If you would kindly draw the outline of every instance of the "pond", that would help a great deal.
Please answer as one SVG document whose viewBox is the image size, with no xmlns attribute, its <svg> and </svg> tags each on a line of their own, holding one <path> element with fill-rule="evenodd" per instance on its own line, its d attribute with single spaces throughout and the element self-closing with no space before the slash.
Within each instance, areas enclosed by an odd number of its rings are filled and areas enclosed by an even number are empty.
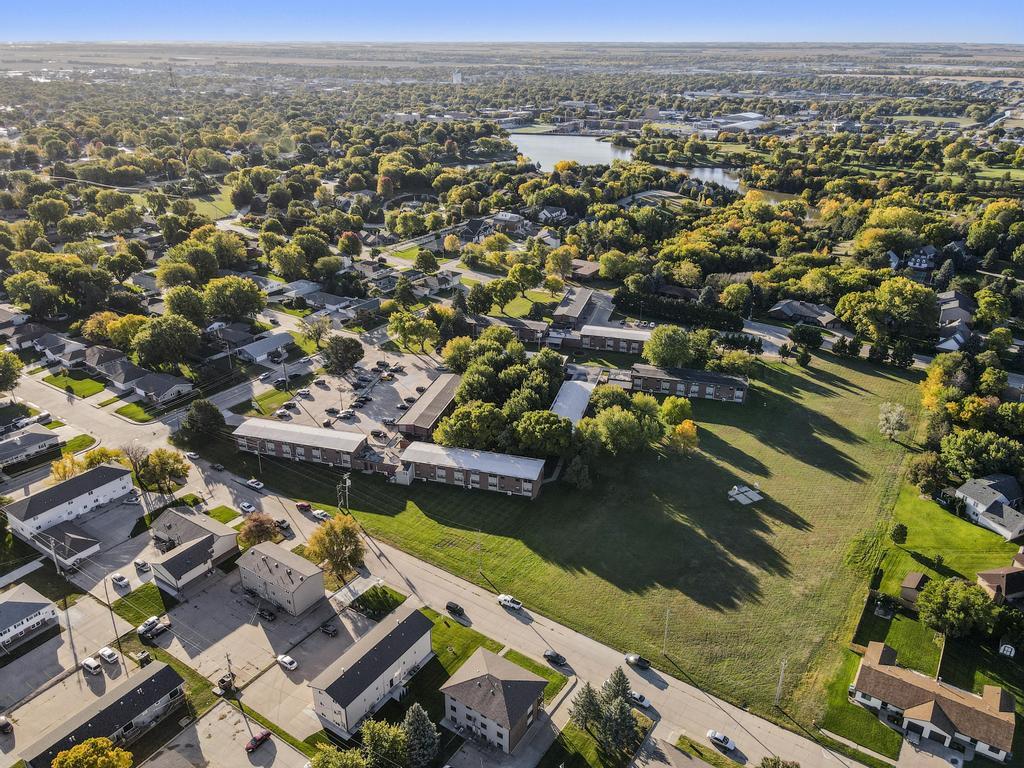
<svg viewBox="0 0 1024 768">
<path fill-rule="evenodd" d="M 572 135 L 526 134 L 512 133 L 509 138 L 522 154 L 528 157 L 537 164 L 542 171 L 551 171 L 556 163 L 561 160 L 575 161 L 583 165 L 608 164 L 617 159 L 629 160 L 633 154 L 630 148 L 615 146 L 609 142 L 601 141 L 597 137 Z"/>
</svg>

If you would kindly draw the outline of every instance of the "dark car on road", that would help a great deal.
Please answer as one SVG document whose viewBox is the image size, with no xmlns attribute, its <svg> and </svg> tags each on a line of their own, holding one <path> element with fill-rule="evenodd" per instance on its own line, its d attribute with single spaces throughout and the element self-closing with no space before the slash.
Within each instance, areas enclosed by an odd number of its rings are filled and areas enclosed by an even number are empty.
<svg viewBox="0 0 1024 768">
<path fill-rule="evenodd" d="M 257 610 L 257 614 L 267 622 L 273 622 L 276 618 L 276 614 L 272 611 L 266 608 L 261 608 Z"/>
<path fill-rule="evenodd" d="M 311 504 L 308 502 L 301 501 L 296 503 L 296 509 L 300 511 L 307 512 L 311 510 L 312 508 Z"/>
<path fill-rule="evenodd" d="M 446 608 L 447 612 L 453 616 L 461 617 L 465 615 L 465 611 L 462 606 L 452 601 L 446 602 Z"/>
<path fill-rule="evenodd" d="M 626 663 L 639 669 L 645 670 L 651 668 L 651 662 L 644 657 L 638 654 L 626 654 L 625 659 Z"/>
<path fill-rule="evenodd" d="M 258 749 L 262 744 L 270 739 L 272 733 L 268 730 L 263 730 L 258 733 L 247 742 L 245 746 L 245 750 L 247 753 L 251 753 Z"/>
<path fill-rule="evenodd" d="M 397 409 L 403 411 L 408 410 L 409 406 L 404 403 L 400 403 L 397 405 Z"/>
<path fill-rule="evenodd" d="M 274 387 L 278 389 L 283 389 L 287 383 L 287 379 L 283 378 L 277 378 L 273 383 Z"/>
<path fill-rule="evenodd" d="M 219 471 L 223 471 L 225 468 L 223 464 L 217 463 L 215 463 L 210 465 L 212 470 Z"/>
<path fill-rule="evenodd" d="M 334 637 L 338 634 L 338 630 L 333 624 L 329 622 L 325 622 L 324 624 L 320 625 L 319 630 L 330 637 Z"/>
<path fill-rule="evenodd" d="M 560 666 L 564 666 L 566 663 L 566 658 L 561 654 L 551 649 L 544 650 L 543 656 L 547 661 L 553 665 Z"/>
<path fill-rule="evenodd" d="M 416 398 L 412 396 L 404 397 L 404 401 L 407 403 L 412 404 L 416 402 Z"/>
</svg>

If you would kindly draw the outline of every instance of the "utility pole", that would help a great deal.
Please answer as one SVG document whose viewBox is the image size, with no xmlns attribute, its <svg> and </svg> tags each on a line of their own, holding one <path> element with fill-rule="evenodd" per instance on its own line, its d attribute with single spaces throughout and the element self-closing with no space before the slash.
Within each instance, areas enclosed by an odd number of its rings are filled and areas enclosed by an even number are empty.
<svg viewBox="0 0 1024 768">
<path fill-rule="evenodd" d="M 127 676 L 128 671 L 126 663 L 124 659 L 124 652 L 121 643 L 120 634 L 118 631 L 108 589 L 107 580 L 105 576 L 102 580 L 104 589 L 105 599 L 111 620 L 117 647 L 121 657 L 121 663 Z"/>
<path fill-rule="evenodd" d="M 477 534 L 477 542 L 476 546 L 478 558 L 478 571 L 480 576 L 483 577 L 482 560 L 482 532 L 478 527 Z"/>
<path fill-rule="evenodd" d="M 234 677 L 231 668 L 231 664 L 230 655 L 226 653 L 225 656 L 227 662 L 228 676 L 231 682 L 231 687 L 235 694 L 234 698 L 239 705 L 246 727 L 251 738 L 255 737 L 254 736 L 249 720 L 239 696 L 239 692 L 237 688 L 234 684 Z"/>
<path fill-rule="evenodd" d="M 351 483 L 351 473 L 345 473 L 336 487 L 337 499 L 338 507 L 345 509 L 346 514 L 351 515 L 349 504 L 349 490 Z"/>
<path fill-rule="evenodd" d="M 667 644 L 669 624 L 670 608 L 666 608 L 665 615 L 664 631 L 663 640 L 663 656 L 667 657 Z"/>
<path fill-rule="evenodd" d="M 774 706 L 778 709 L 781 698 L 783 689 L 784 677 L 787 664 L 786 659 L 783 659 L 780 664 L 780 672 L 775 695 L 774 700 Z"/>
</svg>

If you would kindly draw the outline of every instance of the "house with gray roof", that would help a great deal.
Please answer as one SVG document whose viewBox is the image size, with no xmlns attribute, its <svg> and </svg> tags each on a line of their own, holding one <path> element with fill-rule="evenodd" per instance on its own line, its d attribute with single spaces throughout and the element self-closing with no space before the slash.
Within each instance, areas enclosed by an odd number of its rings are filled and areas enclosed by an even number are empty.
<svg viewBox="0 0 1024 768">
<path fill-rule="evenodd" d="M 999 534 L 1009 541 L 1017 538 L 1024 534 L 1024 515 L 1021 511 L 1022 491 L 1020 484 L 1013 476 L 997 473 L 969 480 L 955 490 L 955 497 L 963 502 L 966 515 L 973 522 Z"/>
<path fill-rule="evenodd" d="M 825 305 L 790 299 L 786 299 L 776 303 L 767 313 L 770 317 L 790 322 L 801 322 L 829 329 L 838 329 L 842 325 L 831 308 Z"/>
<path fill-rule="evenodd" d="M 244 360 L 254 363 L 263 362 L 271 354 L 285 349 L 295 341 L 288 332 L 278 332 L 255 340 L 237 350 L 237 355 Z"/>
<path fill-rule="evenodd" d="M 122 357 L 97 364 L 94 369 L 106 378 L 113 389 L 122 392 L 132 391 L 132 383 L 150 374 L 149 371 L 136 365 L 126 358 Z"/>
<path fill-rule="evenodd" d="M 277 543 L 265 542 L 250 547 L 237 561 L 242 587 L 294 616 L 298 616 L 324 599 L 325 591 L 323 572 L 320 567 Z"/>
<path fill-rule="evenodd" d="M 56 623 L 58 614 L 55 604 L 27 584 L 22 583 L 0 594 L 0 648 L 9 649 L 29 638 L 37 632 Z"/>
<path fill-rule="evenodd" d="M 59 444 L 59 438 L 54 431 L 38 424 L 32 424 L 0 440 L 0 469 L 26 460 L 32 457 L 56 448 Z"/>
<path fill-rule="evenodd" d="M 453 730 L 469 735 L 509 754 L 513 751 L 542 710 L 543 694 L 547 681 L 538 675 L 484 648 L 478 648 L 449 679 L 441 688 L 445 701 L 445 719 L 454 726 Z"/>
<path fill-rule="evenodd" d="M 150 402 L 160 404 L 166 403 L 177 397 L 189 393 L 193 388 L 192 383 L 181 377 L 160 373 L 150 372 L 132 382 L 131 387 L 138 394 Z"/>
<path fill-rule="evenodd" d="M 32 543 L 49 558 L 56 559 L 61 569 L 67 571 L 75 570 L 83 559 L 99 552 L 101 543 L 73 521 L 64 521 L 34 535 Z"/>
<path fill-rule="evenodd" d="M 166 511 L 154 522 L 150 529 L 155 544 L 162 552 L 161 556 L 151 563 L 155 580 L 159 586 L 173 593 L 180 593 L 197 579 L 208 573 L 219 563 L 238 553 L 236 531 L 215 519 L 187 508 L 174 508 Z"/>
</svg>

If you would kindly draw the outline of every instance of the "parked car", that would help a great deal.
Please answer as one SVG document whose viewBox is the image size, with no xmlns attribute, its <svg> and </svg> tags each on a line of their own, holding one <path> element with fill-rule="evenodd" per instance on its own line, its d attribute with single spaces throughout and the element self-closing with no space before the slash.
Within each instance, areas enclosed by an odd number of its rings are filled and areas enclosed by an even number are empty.
<svg viewBox="0 0 1024 768">
<path fill-rule="evenodd" d="M 418 399 L 412 396 L 408 396 L 404 398 L 405 403 L 414 404 L 416 401 Z"/>
<path fill-rule="evenodd" d="M 284 409 L 285 408 L 281 408 L 274 412 L 277 418 L 287 418 L 291 415 L 288 410 Z"/>
<path fill-rule="evenodd" d="M 83 670 L 89 673 L 89 674 L 98 675 L 102 674 L 102 668 L 95 658 L 91 657 L 88 657 L 83 660 L 81 665 Z"/>
<path fill-rule="evenodd" d="M 365 403 L 363 400 L 357 399 L 351 405 L 351 409 L 361 409 L 364 407 Z"/>
<path fill-rule="evenodd" d="M 448 366 L 441 364 L 443 365 L 438 365 L 435 370 L 439 372 L 447 372 L 450 370 Z"/>
<path fill-rule="evenodd" d="M 97 655 L 104 661 L 111 663 L 116 663 L 119 658 L 118 653 L 108 646 L 105 646 L 97 651 Z"/>
<path fill-rule="evenodd" d="M 332 416 L 337 416 L 340 412 L 338 408 L 333 406 L 325 408 L 325 413 Z"/>
<path fill-rule="evenodd" d="M 465 611 L 463 607 L 457 603 L 450 601 L 446 603 L 446 609 L 448 613 L 454 616 L 461 617 L 465 615 Z"/>
<path fill-rule="evenodd" d="M 377 429 L 373 429 L 370 433 L 372 437 L 379 439 L 385 439 L 388 435 L 382 430 Z"/>
<path fill-rule="evenodd" d="M 356 401 L 364 403 L 373 402 L 373 397 L 367 394 L 363 394 L 356 397 Z"/>
<path fill-rule="evenodd" d="M 276 614 L 268 608 L 261 608 L 257 610 L 257 614 L 263 619 L 268 622 L 273 622 L 276 618 Z"/>
<path fill-rule="evenodd" d="M 405 411 L 408 410 L 408 405 L 404 403 L 400 403 L 397 405 L 397 409 L 401 411 Z"/>
<path fill-rule="evenodd" d="M 0 734 L 8 734 L 12 733 L 14 728 L 13 724 L 10 719 L 5 716 L 0 715 Z"/>
<path fill-rule="evenodd" d="M 319 630 L 330 637 L 334 637 L 338 634 L 338 630 L 331 622 L 326 622 L 320 625 Z"/>
<path fill-rule="evenodd" d="M 199 459 L 200 455 L 196 452 L 192 451 L 189 451 L 185 453 L 186 458 L 194 461 Z"/>
<path fill-rule="evenodd" d="M 284 403 L 282 407 L 292 410 L 299 410 L 299 406 L 297 402 L 293 400 L 289 400 Z"/>
<path fill-rule="evenodd" d="M 287 383 L 287 379 L 283 378 L 284 377 L 280 377 L 275 379 L 273 383 L 276 389 L 283 389 Z"/>
<path fill-rule="evenodd" d="M 264 483 L 254 478 L 252 478 L 246 481 L 246 485 L 253 489 L 258 490 L 262 490 L 264 487 Z"/>
<path fill-rule="evenodd" d="M 321 423 L 323 428 L 333 428 L 333 422 L 329 417 L 328 419 L 324 419 Z"/>
<path fill-rule="evenodd" d="M 351 409 L 345 409 L 339 413 L 339 417 L 343 419 L 350 419 L 355 417 L 355 412 Z"/>
<path fill-rule="evenodd" d="M 564 666 L 566 663 L 566 658 L 561 654 L 551 649 L 546 649 L 543 654 L 544 659 L 553 665 L 560 666 Z"/>
<path fill-rule="evenodd" d="M 155 616 L 151 616 L 137 627 L 137 633 L 141 635 L 150 631 L 154 627 L 159 624 L 159 617 Z"/>
<path fill-rule="evenodd" d="M 282 518 L 275 520 L 275 524 L 278 529 L 284 531 L 290 530 L 290 524 L 288 520 Z"/>
<path fill-rule="evenodd" d="M 650 706 L 650 701 L 642 694 L 633 690 L 629 690 L 629 698 L 638 706 L 645 709 Z"/>
<path fill-rule="evenodd" d="M 296 509 L 303 512 L 307 512 L 312 509 L 311 504 L 308 502 L 301 501 L 296 503 Z"/>
<path fill-rule="evenodd" d="M 500 594 L 497 599 L 498 603 L 503 607 L 507 609 L 517 611 L 522 609 L 523 605 L 521 602 L 512 596 L 507 594 Z"/>
<path fill-rule="evenodd" d="M 292 671 L 298 668 L 298 663 L 290 656 L 286 654 L 281 654 L 276 657 L 278 663 L 287 670 Z"/>
<path fill-rule="evenodd" d="M 631 654 L 626 654 L 625 659 L 626 663 L 639 669 L 649 669 L 651 666 L 651 662 L 644 657 L 638 654 Z"/>
<path fill-rule="evenodd" d="M 226 468 L 223 464 L 219 463 L 215 463 L 210 465 L 213 470 L 218 471 L 222 471 Z"/>
<path fill-rule="evenodd" d="M 709 730 L 707 733 L 707 738 L 717 747 L 727 752 L 735 750 L 735 744 L 731 738 L 720 732 L 713 730 Z"/>
<path fill-rule="evenodd" d="M 394 374 L 390 372 L 386 372 L 380 377 L 381 381 L 390 382 L 396 380 Z"/>
<path fill-rule="evenodd" d="M 248 753 L 252 753 L 264 743 L 270 739 L 272 733 L 268 730 L 262 730 L 250 739 L 245 746 L 245 751 Z"/>
<path fill-rule="evenodd" d="M 146 572 L 151 569 L 150 565 L 146 561 L 140 560 L 135 560 L 133 564 L 137 571 Z"/>
<path fill-rule="evenodd" d="M 241 502 L 239 506 L 241 511 L 246 514 L 251 513 L 256 511 L 255 506 L 249 502 Z"/>
<path fill-rule="evenodd" d="M 379 360 L 377 361 L 376 362 L 376 366 L 382 369 L 387 369 L 389 364 L 386 360 Z"/>
<path fill-rule="evenodd" d="M 317 510 L 313 510 L 312 515 L 316 520 L 325 521 L 331 519 L 331 515 L 324 510 L 320 509 L 315 509 Z"/>
<path fill-rule="evenodd" d="M 422 393 L 426 391 L 426 387 L 421 385 L 415 388 L 415 392 Z"/>
<path fill-rule="evenodd" d="M 112 583 L 119 588 L 129 588 L 129 582 L 127 578 L 123 575 L 119 573 L 115 573 L 111 578 Z"/>
<path fill-rule="evenodd" d="M 271 373 L 270 371 L 265 371 L 259 375 L 258 380 L 263 381 L 264 381 L 270 377 Z"/>
<path fill-rule="evenodd" d="M 381 418 L 381 423 L 386 426 L 394 426 L 397 420 L 391 417 L 387 417 L 382 419 Z"/>
<path fill-rule="evenodd" d="M 311 390 L 308 388 L 301 388 L 296 391 L 296 395 L 304 397 L 311 397 Z"/>
<path fill-rule="evenodd" d="M 404 373 L 405 367 L 402 363 L 397 365 L 392 365 L 390 370 L 394 373 Z"/>
<path fill-rule="evenodd" d="M 314 384 L 322 387 L 327 385 L 326 379 L 324 377 L 320 377 L 316 379 L 315 378 Z"/>
</svg>

